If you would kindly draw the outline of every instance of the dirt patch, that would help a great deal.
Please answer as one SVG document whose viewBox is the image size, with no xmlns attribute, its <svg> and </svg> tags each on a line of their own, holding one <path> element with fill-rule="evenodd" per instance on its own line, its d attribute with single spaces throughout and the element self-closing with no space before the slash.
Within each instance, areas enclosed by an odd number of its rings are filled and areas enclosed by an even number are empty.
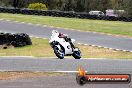
<svg viewBox="0 0 132 88">
<path fill-rule="evenodd" d="M 0 80 L 12 80 L 24 78 L 31 78 L 45 76 L 53 76 L 66 75 L 63 73 L 55 73 L 51 72 L 53 73 L 45 72 L 0 72 Z"/>
</svg>

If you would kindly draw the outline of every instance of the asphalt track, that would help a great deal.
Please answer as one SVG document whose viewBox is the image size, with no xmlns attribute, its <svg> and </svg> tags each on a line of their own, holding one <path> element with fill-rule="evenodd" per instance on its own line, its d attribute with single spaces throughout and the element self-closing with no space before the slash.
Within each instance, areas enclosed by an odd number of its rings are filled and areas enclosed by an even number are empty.
<svg viewBox="0 0 132 88">
<path fill-rule="evenodd" d="M 82 43 L 86 44 L 99 46 L 106 47 L 114 49 L 121 50 L 132 51 L 132 38 L 122 37 L 108 35 L 96 33 L 90 32 L 83 32 L 72 30 L 67 30 L 60 28 L 49 27 L 40 25 L 35 25 L 24 23 L 13 22 L 11 21 L 0 20 L 0 31 L 5 32 L 18 33 L 19 31 L 19 33 L 23 32 L 28 34 L 32 36 L 46 38 L 50 38 L 51 35 L 51 31 L 54 30 L 58 30 L 60 32 L 68 34 L 71 37 L 77 40 L 78 43 Z"/>
<path fill-rule="evenodd" d="M 0 71 L 22 71 L 45 72 L 50 71 L 52 72 L 69 71 L 67 75 L 63 76 L 49 76 L 45 77 L 29 78 L 13 80 L 0 80 L 0 88 L 132 88 L 132 82 L 129 84 L 86 84 L 83 86 L 81 86 L 77 84 L 75 79 L 76 75 L 72 72 L 76 72 L 79 66 L 83 67 L 88 73 L 108 74 L 112 73 L 113 74 L 132 74 L 132 60 L 119 60 L 101 59 L 83 59 L 77 60 L 70 58 L 72 59 L 68 59 L 60 60 L 56 58 L 42 58 L 24 57 L 0 57 Z"/>
<path fill-rule="evenodd" d="M 115 60 L 105 59 L 101 60 L 95 59 L 82 59 L 78 60 L 72 59 L 68 59 L 60 60 L 56 58 L 43 58 L 21 57 L 1 57 L 0 60 L 0 71 L 40 71 L 44 72 L 47 71 L 77 71 L 78 67 L 82 67 L 87 71 L 90 73 L 117 73 L 132 74 L 132 60 Z"/>
</svg>

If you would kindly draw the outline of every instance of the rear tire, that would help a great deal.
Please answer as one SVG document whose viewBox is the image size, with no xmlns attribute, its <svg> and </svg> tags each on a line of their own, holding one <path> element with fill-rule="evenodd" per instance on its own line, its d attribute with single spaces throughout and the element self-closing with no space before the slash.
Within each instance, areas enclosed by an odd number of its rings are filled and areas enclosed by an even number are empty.
<svg viewBox="0 0 132 88">
<path fill-rule="evenodd" d="M 53 47 L 55 55 L 60 59 L 64 59 L 64 50 L 63 49 L 59 50 L 57 46 L 54 46 L 54 49 Z"/>
</svg>

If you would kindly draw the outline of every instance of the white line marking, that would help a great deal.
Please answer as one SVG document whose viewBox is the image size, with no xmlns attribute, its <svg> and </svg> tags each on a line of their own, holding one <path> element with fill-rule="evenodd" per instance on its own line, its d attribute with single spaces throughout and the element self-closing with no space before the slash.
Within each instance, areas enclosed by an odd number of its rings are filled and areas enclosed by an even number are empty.
<svg viewBox="0 0 132 88">
<path fill-rule="evenodd" d="M 10 20 L 5 20 L 8 21 L 12 21 Z"/>
<path fill-rule="evenodd" d="M 52 71 L 50 72 L 62 73 L 78 73 L 78 71 Z M 89 71 L 84 71 L 87 73 Z"/>
<path fill-rule="evenodd" d="M 19 21 L 14 21 L 17 23 L 19 23 Z"/>
<path fill-rule="evenodd" d="M 0 72 L 47 72 L 51 73 L 49 72 L 54 73 L 78 73 L 78 71 L 10 71 L 4 70 L 0 70 Z M 87 73 L 89 71 L 84 71 Z"/>
<path fill-rule="evenodd" d="M 25 24 L 25 22 L 20 22 L 21 24 Z"/>
<path fill-rule="evenodd" d="M 90 45 L 94 47 L 96 46 L 94 45 Z"/>
<path fill-rule="evenodd" d="M 108 48 L 111 50 L 113 50 L 113 48 Z"/>
<path fill-rule="evenodd" d="M 115 49 L 118 51 L 120 51 L 120 49 Z"/>
<path fill-rule="evenodd" d="M 84 44 L 86 46 L 89 44 Z"/>
<path fill-rule="evenodd" d="M 110 49 L 107 47 L 103 47 L 101 48 Z"/>
<path fill-rule="evenodd" d="M 34 25 L 31 23 L 26 23 L 29 25 Z"/>
<path fill-rule="evenodd" d="M 48 26 L 51 28 L 56 28 L 53 26 Z"/>
<path fill-rule="evenodd" d="M 102 46 L 98 46 L 96 47 L 102 48 Z M 105 48 L 105 47 L 104 46 L 104 48 Z"/>
<path fill-rule="evenodd" d="M 43 27 L 49 27 L 47 25 L 43 25 Z"/>
<path fill-rule="evenodd" d="M 34 24 L 37 26 L 43 26 L 40 24 Z"/>
<path fill-rule="evenodd" d="M 4 20 L 2 19 L 0 19 L 0 20 Z"/>
<path fill-rule="evenodd" d="M 82 45 L 82 43 L 78 43 L 76 44 Z"/>
</svg>

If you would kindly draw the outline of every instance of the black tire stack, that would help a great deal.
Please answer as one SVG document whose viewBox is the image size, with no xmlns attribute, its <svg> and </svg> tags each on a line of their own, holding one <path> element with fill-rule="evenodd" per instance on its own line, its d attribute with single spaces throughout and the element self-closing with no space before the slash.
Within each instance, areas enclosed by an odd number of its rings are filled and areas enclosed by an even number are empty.
<svg viewBox="0 0 132 88">
<path fill-rule="evenodd" d="M 9 45 L 13 45 L 15 47 L 20 47 L 28 45 L 32 45 L 32 42 L 29 36 L 30 35 L 28 35 L 25 33 L 18 33 L 14 34 L 8 33 L 0 33 L 0 45 L 5 45 L 3 44 Z"/>
<path fill-rule="evenodd" d="M 15 14 L 15 13 L 19 14 L 34 15 L 50 16 L 57 17 L 61 17 L 76 18 L 86 19 L 99 20 L 104 20 L 115 21 L 119 21 L 132 22 L 132 16 L 128 17 L 119 17 L 107 16 L 103 16 L 91 15 L 86 12 L 73 12 L 63 11 L 59 11 L 45 10 L 37 10 L 23 9 L 9 8 L 4 7 L 0 7 L 0 12 L 3 13 L 11 13 Z"/>
</svg>

